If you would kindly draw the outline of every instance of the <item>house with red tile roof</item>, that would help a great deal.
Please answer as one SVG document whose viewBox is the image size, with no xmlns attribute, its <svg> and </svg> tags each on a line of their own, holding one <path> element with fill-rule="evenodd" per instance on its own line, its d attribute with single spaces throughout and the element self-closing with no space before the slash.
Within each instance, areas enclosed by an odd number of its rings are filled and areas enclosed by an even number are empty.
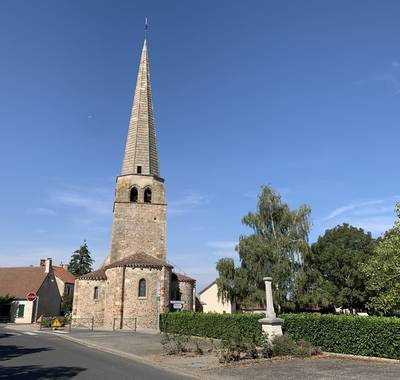
<svg viewBox="0 0 400 380">
<path fill-rule="evenodd" d="M 72 296 L 74 291 L 74 286 L 76 278 L 73 274 L 68 271 L 68 265 L 66 264 L 61 263 L 60 266 L 53 266 L 53 270 L 55 275 L 57 284 L 59 291 L 61 297 L 65 295 Z"/>
<path fill-rule="evenodd" d="M 52 259 L 47 259 L 42 261 L 40 266 L 36 267 L 32 266 L 28 267 L 0 267 L 0 296 L 10 296 L 15 299 L 9 305 L 2 305 L 0 319 L 18 323 L 33 323 L 40 316 L 52 316 L 59 315 L 61 298 L 58 288 L 54 271 L 52 265 Z M 31 301 L 26 298 L 30 292 L 36 294 L 36 299 Z"/>
</svg>

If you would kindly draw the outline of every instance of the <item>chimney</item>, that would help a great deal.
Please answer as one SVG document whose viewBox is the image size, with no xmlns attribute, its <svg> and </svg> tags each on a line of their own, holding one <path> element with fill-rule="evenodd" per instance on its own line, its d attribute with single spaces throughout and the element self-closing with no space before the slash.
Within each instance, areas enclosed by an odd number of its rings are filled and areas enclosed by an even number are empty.
<svg viewBox="0 0 400 380">
<path fill-rule="evenodd" d="M 52 260 L 51 258 L 47 258 L 45 261 L 45 273 L 49 273 L 50 271 L 50 269 L 52 265 Z"/>
<path fill-rule="evenodd" d="M 60 266 L 60 267 L 68 271 L 69 267 L 69 264 L 65 263 L 62 263 L 61 261 Z"/>
</svg>

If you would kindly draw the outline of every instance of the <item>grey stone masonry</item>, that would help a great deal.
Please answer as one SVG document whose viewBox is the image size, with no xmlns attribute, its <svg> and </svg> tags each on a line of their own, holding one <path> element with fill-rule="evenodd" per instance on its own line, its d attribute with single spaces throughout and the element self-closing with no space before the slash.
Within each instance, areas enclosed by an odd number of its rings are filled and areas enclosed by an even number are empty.
<svg viewBox="0 0 400 380">
<path fill-rule="evenodd" d="M 137 175 L 126 175 L 117 178 L 113 218 L 111 244 L 111 249 L 109 259 L 109 263 L 122 259 L 133 254 L 142 253 L 148 254 L 162 260 L 166 260 L 167 250 L 166 221 L 166 208 L 163 182 L 151 176 Z M 152 195 L 151 203 L 144 203 L 144 189 L 151 189 Z M 134 186 L 138 192 L 138 202 L 130 202 L 130 192 Z"/>
<path fill-rule="evenodd" d="M 128 133 L 122 170 L 122 175 L 133 174 L 142 174 L 159 176 L 159 169 L 155 128 L 152 98 L 150 75 L 147 47 L 146 39 L 143 46 L 137 80 Z"/>
</svg>

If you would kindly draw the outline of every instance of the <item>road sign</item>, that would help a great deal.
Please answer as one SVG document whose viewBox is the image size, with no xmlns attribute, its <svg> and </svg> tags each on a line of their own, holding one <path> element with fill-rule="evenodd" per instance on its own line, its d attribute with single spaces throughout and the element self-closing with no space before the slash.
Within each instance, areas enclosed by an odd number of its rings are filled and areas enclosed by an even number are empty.
<svg viewBox="0 0 400 380">
<path fill-rule="evenodd" d="M 34 292 L 29 292 L 27 295 L 27 300 L 30 301 L 35 301 L 37 297 L 36 293 Z"/>
<path fill-rule="evenodd" d="M 183 305 L 184 303 L 184 301 L 172 300 L 169 302 L 174 305 L 175 304 L 179 304 Z"/>
<path fill-rule="evenodd" d="M 174 303 L 173 305 L 173 309 L 178 309 L 178 310 L 182 309 L 183 305 L 182 303 Z"/>
<path fill-rule="evenodd" d="M 56 319 L 52 321 L 51 326 L 53 328 L 57 328 L 62 327 L 62 325 L 60 321 L 56 318 Z"/>
</svg>

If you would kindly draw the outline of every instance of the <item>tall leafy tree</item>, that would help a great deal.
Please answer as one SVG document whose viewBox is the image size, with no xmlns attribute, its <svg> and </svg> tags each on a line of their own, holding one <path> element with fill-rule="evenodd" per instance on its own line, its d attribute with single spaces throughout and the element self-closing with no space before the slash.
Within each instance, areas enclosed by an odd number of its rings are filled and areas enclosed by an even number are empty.
<svg viewBox="0 0 400 380">
<path fill-rule="evenodd" d="M 340 307 L 352 310 L 364 309 L 368 298 L 368 293 L 365 286 L 366 278 L 361 269 L 363 264 L 367 262 L 372 255 L 375 245 L 375 241 L 369 232 L 365 233 L 363 229 L 344 224 L 325 231 L 324 235 L 319 237 L 316 243 L 312 245 L 310 254 L 305 257 L 303 274 L 299 277 L 296 289 L 297 300 L 304 308 L 323 307 Z"/>
<path fill-rule="evenodd" d="M 363 271 L 367 280 L 367 287 L 372 293 L 368 306 L 371 308 L 388 313 L 392 312 L 396 310 L 400 310 L 400 202 L 396 206 L 396 211 L 398 218 L 393 227 L 385 233 L 384 237 L 380 239 L 373 254 L 364 266 Z"/>
<path fill-rule="evenodd" d="M 283 203 L 280 195 L 269 186 L 263 186 L 259 194 L 256 212 L 250 212 L 242 219 L 242 223 L 253 230 L 253 234 L 240 236 L 237 248 L 240 260 L 240 268 L 233 268 L 233 262 L 222 258 L 218 263 L 219 278 L 217 282 L 221 299 L 233 299 L 243 306 L 251 306 L 265 303 L 264 276 L 273 276 L 274 301 L 278 309 L 287 307 L 289 299 L 293 296 L 295 280 L 302 267 L 303 255 L 309 250 L 308 237 L 310 226 L 309 218 L 310 210 L 309 206 L 303 205 L 297 210 L 290 210 L 287 204 Z"/>
<path fill-rule="evenodd" d="M 94 261 L 91 257 L 91 254 L 88 248 L 87 244 L 85 240 L 79 249 L 75 250 L 71 258 L 69 265 L 69 271 L 74 275 L 78 277 L 86 274 L 92 271 L 92 265 Z"/>
<path fill-rule="evenodd" d="M 61 299 L 61 310 L 64 316 L 65 315 L 71 313 L 72 309 L 73 300 L 73 296 L 71 295 L 64 294 Z"/>
<path fill-rule="evenodd" d="M 8 304 L 14 301 L 15 299 L 15 297 L 14 296 L 6 295 L 4 296 L 0 296 L 0 304 Z"/>
</svg>

